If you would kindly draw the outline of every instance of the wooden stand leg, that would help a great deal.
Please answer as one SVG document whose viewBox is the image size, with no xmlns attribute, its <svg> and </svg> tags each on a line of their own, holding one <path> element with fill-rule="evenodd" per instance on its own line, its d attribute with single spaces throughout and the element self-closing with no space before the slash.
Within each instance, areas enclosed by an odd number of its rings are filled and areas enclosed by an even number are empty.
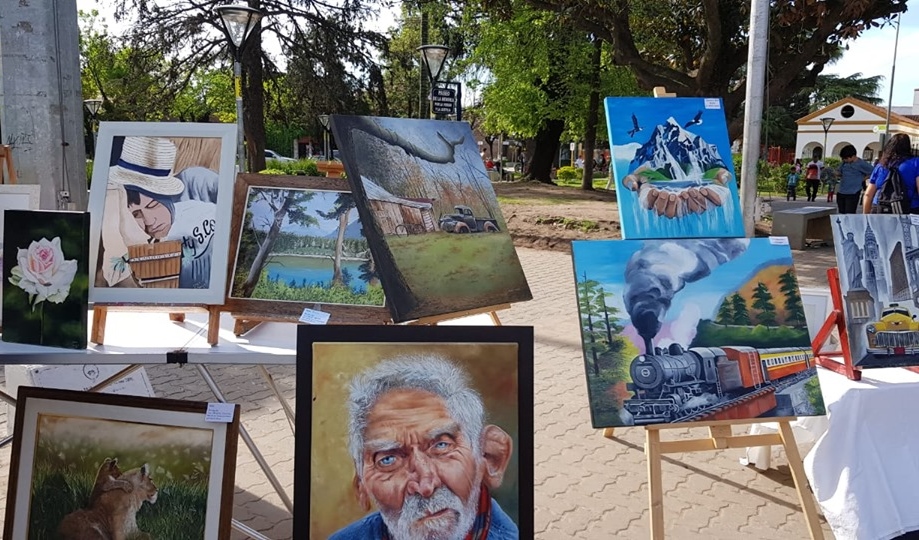
<svg viewBox="0 0 919 540">
<path fill-rule="evenodd" d="M 647 459 L 650 509 L 651 540 L 664 540 L 663 496 L 662 485 L 662 456 L 660 452 L 660 430 L 651 428 L 646 430 L 646 443 L 645 448 Z"/>
<path fill-rule="evenodd" d="M 491 318 L 494 325 L 497 326 L 502 326 L 502 324 L 500 320 L 496 311 L 490 311 L 489 314 Z"/>
<path fill-rule="evenodd" d="M 103 306 L 94 306 L 93 311 L 93 321 L 91 330 L 90 341 L 95 344 L 100 345 L 104 343 L 106 319 L 107 319 L 107 307 Z"/>
<path fill-rule="evenodd" d="M 806 519 L 811 539 L 816 540 L 824 538 L 820 524 L 816 505 L 805 474 L 801 457 L 794 436 L 789 420 L 779 422 L 780 433 L 798 496 Z"/>
<path fill-rule="evenodd" d="M 185 322 L 186 316 L 185 312 L 179 313 L 181 312 L 170 312 L 168 315 L 170 321 L 175 322 Z"/>
<path fill-rule="evenodd" d="M 820 523 L 815 501 L 810 491 L 800 454 L 795 441 L 790 422 L 794 417 L 749 420 L 726 420 L 692 423 L 693 427 L 709 427 L 709 438 L 661 441 L 661 430 L 685 427 L 685 425 L 664 424 L 645 427 L 646 433 L 645 452 L 647 458 L 651 540 L 664 540 L 664 530 L 662 474 L 662 456 L 666 454 L 773 445 L 783 444 L 808 528 L 811 540 L 823 540 L 824 536 Z M 780 429 L 779 433 L 748 435 L 734 435 L 732 431 L 734 424 L 749 424 L 759 422 L 777 422 Z M 612 438 L 613 428 L 607 428 L 602 432 L 605 437 Z"/>
<path fill-rule="evenodd" d="M 604 428 L 602 433 L 603 437 L 610 439 L 614 438 L 614 428 Z"/>
<path fill-rule="evenodd" d="M 208 329 L 207 342 L 212 346 L 218 345 L 220 324 L 220 306 L 208 306 Z"/>
</svg>

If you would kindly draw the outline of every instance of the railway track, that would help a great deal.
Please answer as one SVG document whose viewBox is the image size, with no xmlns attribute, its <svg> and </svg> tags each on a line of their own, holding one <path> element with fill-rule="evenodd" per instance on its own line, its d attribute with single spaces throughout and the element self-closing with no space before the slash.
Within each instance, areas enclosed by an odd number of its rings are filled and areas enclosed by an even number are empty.
<svg viewBox="0 0 919 540">
<path fill-rule="evenodd" d="M 709 407 L 700 410 L 692 411 L 687 414 L 677 417 L 670 423 L 697 421 L 703 420 L 708 417 L 731 408 L 746 404 L 755 399 L 757 399 L 772 393 L 776 393 L 812 376 L 814 373 L 814 367 L 789 377 L 784 378 L 776 383 L 744 394 L 728 401 L 717 403 Z"/>
</svg>

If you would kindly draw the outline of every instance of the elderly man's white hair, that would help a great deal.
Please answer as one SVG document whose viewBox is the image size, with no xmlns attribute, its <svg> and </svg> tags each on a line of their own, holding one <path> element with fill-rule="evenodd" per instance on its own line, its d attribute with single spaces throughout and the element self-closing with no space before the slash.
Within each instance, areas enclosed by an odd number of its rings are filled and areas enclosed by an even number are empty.
<svg viewBox="0 0 919 540">
<path fill-rule="evenodd" d="M 357 472 L 362 473 L 364 435 L 370 411 L 383 394 L 396 389 L 412 389 L 430 392 L 442 398 L 450 415 L 458 424 L 464 435 L 470 442 L 474 455 L 480 456 L 481 436 L 484 424 L 484 405 L 478 393 L 469 386 L 469 379 L 464 370 L 442 357 L 434 355 L 406 355 L 382 362 L 371 369 L 357 375 L 351 380 L 349 402 L 349 447 Z"/>
</svg>

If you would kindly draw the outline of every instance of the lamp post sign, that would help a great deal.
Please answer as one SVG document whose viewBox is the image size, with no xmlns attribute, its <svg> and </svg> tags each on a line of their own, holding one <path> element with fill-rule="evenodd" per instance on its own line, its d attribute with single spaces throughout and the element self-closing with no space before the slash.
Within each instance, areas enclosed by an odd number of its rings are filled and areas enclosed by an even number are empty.
<svg viewBox="0 0 919 540">
<path fill-rule="evenodd" d="M 455 113 L 456 91 L 454 88 L 448 88 L 436 87 L 432 89 L 432 109 L 434 114 L 451 115 Z"/>
</svg>

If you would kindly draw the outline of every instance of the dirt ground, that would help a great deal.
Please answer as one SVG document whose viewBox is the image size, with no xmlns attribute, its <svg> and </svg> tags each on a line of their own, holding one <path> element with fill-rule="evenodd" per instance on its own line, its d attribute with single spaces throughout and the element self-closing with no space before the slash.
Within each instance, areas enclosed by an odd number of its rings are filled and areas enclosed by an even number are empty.
<svg viewBox="0 0 919 540">
<path fill-rule="evenodd" d="M 503 182 L 493 184 L 504 216 L 516 246 L 568 252 L 570 240 L 621 238 L 615 192 L 601 189 L 592 192 L 570 187 L 564 187 L 534 182 Z"/>
<path fill-rule="evenodd" d="M 579 239 L 587 240 L 621 238 L 621 234 L 615 192 L 602 189 L 587 191 L 577 188 L 530 182 L 500 182 L 493 184 L 505 219 L 516 246 L 548 250 L 569 252 L 570 240 Z M 771 231 L 771 222 L 761 222 L 756 225 L 757 236 L 768 236 Z"/>
</svg>

